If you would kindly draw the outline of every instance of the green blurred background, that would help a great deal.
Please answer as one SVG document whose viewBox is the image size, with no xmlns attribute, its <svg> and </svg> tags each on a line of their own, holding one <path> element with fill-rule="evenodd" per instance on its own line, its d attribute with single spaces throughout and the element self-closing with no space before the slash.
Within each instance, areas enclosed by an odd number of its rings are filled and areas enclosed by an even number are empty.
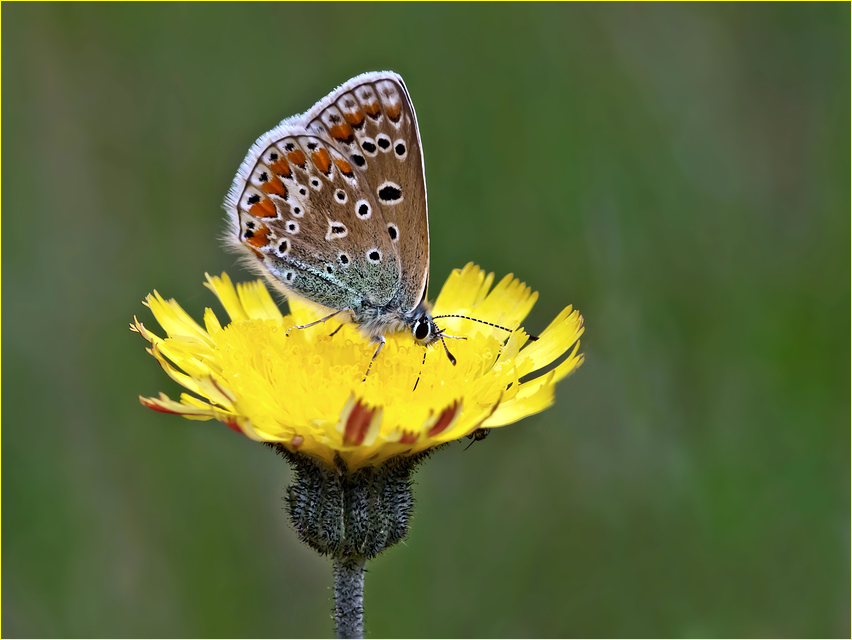
<svg viewBox="0 0 852 640">
<path fill-rule="evenodd" d="M 342 81 L 365 70 L 392 69 L 403 75 L 416 105 L 425 152 L 431 210 L 433 284 L 470 260 L 501 275 L 512 271 L 542 294 L 527 326 L 539 331 L 567 303 L 586 316 L 585 365 L 559 388 L 556 406 L 463 451 L 459 444 L 439 454 L 417 474 L 414 526 L 408 539 L 371 564 L 366 584 L 367 634 L 374 636 L 847 636 L 849 632 L 850 5 L 578 5 L 252 4 L 5 5 L 2 29 L 5 226 L 4 413 L 2 631 L 3 636 L 325 636 L 331 634 L 330 563 L 298 544 L 280 500 L 290 472 L 270 451 L 216 423 L 193 422 L 144 410 L 136 396 L 179 392 L 126 326 L 134 314 L 155 326 L 141 299 L 155 287 L 200 319 L 204 306 L 220 307 L 201 284 L 205 271 L 248 277 L 221 248 L 222 199 L 250 143 L 284 117 L 304 110 Z"/>
</svg>

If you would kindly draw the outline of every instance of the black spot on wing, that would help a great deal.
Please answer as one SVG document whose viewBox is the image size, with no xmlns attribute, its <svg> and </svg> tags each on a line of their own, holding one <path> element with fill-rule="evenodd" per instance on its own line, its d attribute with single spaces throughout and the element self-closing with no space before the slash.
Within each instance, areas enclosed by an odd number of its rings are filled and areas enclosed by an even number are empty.
<svg viewBox="0 0 852 640">
<path fill-rule="evenodd" d="M 386 203 L 391 203 L 396 202 L 402 199 L 402 192 L 400 186 L 390 183 L 386 183 L 378 189 L 378 195 L 381 200 Z"/>
</svg>

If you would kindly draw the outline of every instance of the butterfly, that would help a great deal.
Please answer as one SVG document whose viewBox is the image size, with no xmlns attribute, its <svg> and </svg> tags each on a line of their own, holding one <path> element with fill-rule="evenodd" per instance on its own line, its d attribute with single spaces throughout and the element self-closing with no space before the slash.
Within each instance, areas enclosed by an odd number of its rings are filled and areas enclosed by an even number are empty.
<svg viewBox="0 0 852 640">
<path fill-rule="evenodd" d="M 377 345 L 370 366 L 382 350 L 388 333 L 408 330 L 416 343 L 427 347 L 440 340 L 452 364 L 457 364 L 444 339 L 453 338 L 437 326 L 427 299 L 430 242 L 423 154 L 415 112 L 406 85 L 398 74 L 386 71 L 367 73 L 354 77 L 327 95 L 305 113 L 287 118 L 256 141 L 241 165 L 224 204 L 230 220 L 227 241 L 250 258 L 250 265 L 285 295 L 295 294 L 335 311 L 305 328 L 345 313 L 365 337 Z"/>
</svg>

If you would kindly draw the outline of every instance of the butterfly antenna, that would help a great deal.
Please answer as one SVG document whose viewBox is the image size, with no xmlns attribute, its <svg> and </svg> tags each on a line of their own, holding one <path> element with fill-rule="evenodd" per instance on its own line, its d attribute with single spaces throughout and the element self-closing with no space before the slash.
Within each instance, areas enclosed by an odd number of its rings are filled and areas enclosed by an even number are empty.
<svg viewBox="0 0 852 640">
<path fill-rule="evenodd" d="M 418 377 L 412 390 L 412 393 L 414 390 L 415 392 L 417 387 L 422 373 L 422 369 L 425 365 L 425 362 L 428 351 L 424 349 L 424 354 L 422 363 L 421 364 L 421 373 L 418 374 Z"/>
<path fill-rule="evenodd" d="M 468 316 L 451 314 L 435 316 L 432 319 L 449 318 L 458 318 L 465 319 L 484 324 L 512 333 L 512 329 L 496 324 L 474 318 Z M 532 341 L 539 340 L 538 336 L 528 334 L 528 338 Z"/>
</svg>

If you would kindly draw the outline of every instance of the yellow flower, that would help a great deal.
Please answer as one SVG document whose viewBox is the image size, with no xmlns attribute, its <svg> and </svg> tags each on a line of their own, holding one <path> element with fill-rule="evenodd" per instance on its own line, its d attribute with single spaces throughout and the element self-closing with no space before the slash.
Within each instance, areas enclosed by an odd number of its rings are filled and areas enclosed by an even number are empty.
<svg viewBox="0 0 852 640">
<path fill-rule="evenodd" d="M 518 330 L 512 333 L 470 320 L 448 318 L 437 321 L 450 335 L 467 336 L 450 344 L 458 365 L 452 366 L 440 344 L 426 351 L 407 333 L 391 334 L 365 381 L 361 381 L 375 349 L 349 322 L 333 335 L 329 335 L 336 326 L 332 321 L 288 332 L 294 325 L 306 324 L 327 314 L 326 309 L 295 298 L 289 300 L 290 314 L 284 317 L 261 281 L 233 286 L 227 275 L 207 278 L 206 286 L 216 294 L 232 321 L 224 328 L 211 309 L 206 309 L 203 329 L 173 300 L 166 301 L 155 291 L 145 302 L 169 337 L 158 338 L 135 319 L 131 327 L 151 343 L 150 351 L 167 373 L 195 396 L 183 392 L 179 403 L 164 396 L 139 399 L 146 407 L 199 420 L 216 419 L 255 440 L 282 444 L 291 451 L 303 453 L 332 464 L 339 455 L 351 469 L 377 464 L 396 455 L 417 453 L 473 433 L 477 429 L 504 426 L 540 411 L 553 404 L 555 384 L 582 365 L 578 339 L 583 331 L 583 318 L 569 306 L 532 342 L 519 326 L 538 296 L 510 274 L 489 292 L 495 277 L 470 264 L 452 273 L 437 299 L 432 313 L 465 315 Z M 558 360 L 573 346 L 573 350 L 559 365 L 541 376 L 534 375 Z"/>
</svg>

